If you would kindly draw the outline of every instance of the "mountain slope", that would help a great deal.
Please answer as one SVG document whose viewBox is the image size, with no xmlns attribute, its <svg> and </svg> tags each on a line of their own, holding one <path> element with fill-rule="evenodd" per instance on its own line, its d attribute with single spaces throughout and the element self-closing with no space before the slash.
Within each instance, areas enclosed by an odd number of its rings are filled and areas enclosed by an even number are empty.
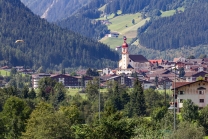
<svg viewBox="0 0 208 139">
<path fill-rule="evenodd" d="M 187 8 L 184 12 L 175 14 L 174 16 L 163 18 L 153 21 L 147 24 L 145 28 L 144 27 L 140 29 L 139 30 L 139 36 L 140 44 L 146 47 L 159 50 L 172 49 L 181 48 L 179 47 L 188 46 L 192 46 L 192 47 L 200 45 L 208 44 L 208 15 L 207 17 L 208 9 L 208 2 L 206 1 L 202 1 L 198 3 L 189 8 Z"/>
<path fill-rule="evenodd" d="M 47 19 L 48 21 L 52 22 L 63 19 L 73 14 L 74 13 L 84 5 L 88 3 L 90 1 L 88 0 L 20 0 L 36 14 L 42 17 L 43 18 Z"/>
<path fill-rule="evenodd" d="M 0 0 L 0 59 L 2 63 L 6 61 L 14 66 L 21 65 L 25 65 L 36 69 L 40 67 L 48 68 L 63 67 L 76 67 L 80 66 L 89 67 L 97 67 L 116 66 L 114 60 L 118 60 L 118 54 L 105 45 L 92 40 L 81 36 L 70 31 L 65 30 L 53 24 L 48 23 L 46 20 L 42 19 L 35 15 L 18 0 Z M 23 39 L 25 43 L 13 43 L 18 39 Z"/>
</svg>

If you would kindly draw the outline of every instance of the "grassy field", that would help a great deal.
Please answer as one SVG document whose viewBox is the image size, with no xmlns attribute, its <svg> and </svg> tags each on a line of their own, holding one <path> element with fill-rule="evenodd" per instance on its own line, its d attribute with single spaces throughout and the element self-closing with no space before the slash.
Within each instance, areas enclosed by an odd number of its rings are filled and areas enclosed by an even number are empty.
<svg viewBox="0 0 208 139">
<path fill-rule="evenodd" d="M 10 76 L 10 72 L 5 70 L 0 70 L 0 75 L 5 76 Z"/>
<path fill-rule="evenodd" d="M 119 16 L 114 17 L 114 14 L 109 15 L 108 17 L 109 21 L 113 24 L 108 25 L 108 28 L 109 30 L 119 32 L 119 34 L 120 34 L 118 38 L 111 38 L 105 37 L 100 40 L 100 42 L 104 42 L 103 43 L 108 45 L 113 49 L 117 46 L 118 46 L 122 45 L 123 41 L 123 36 L 126 36 L 127 38 L 127 43 L 130 43 L 132 39 L 136 37 L 137 35 L 137 29 L 145 24 L 145 22 L 149 20 L 151 18 L 142 19 L 140 13 L 132 14 L 126 14 L 122 15 L 120 10 L 119 12 L 118 10 L 118 14 Z M 135 23 L 133 25 L 132 21 L 134 18 Z M 100 18 L 97 20 L 101 20 L 105 18 L 103 17 L 104 18 Z"/>
<path fill-rule="evenodd" d="M 117 46 L 121 46 L 123 43 L 123 36 L 119 36 L 118 38 L 111 38 L 105 37 L 100 40 L 100 42 L 101 42 L 108 45 L 109 46 L 111 46 L 109 47 L 113 49 Z M 129 42 L 133 39 L 128 38 L 127 41 L 127 43 L 131 43 Z"/>
<path fill-rule="evenodd" d="M 166 93 L 170 95 L 171 93 L 172 95 L 172 91 L 167 89 L 166 92 Z M 160 93 L 164 93 L 166 91 L 164 90 L 156 90 Z"/>
<path fill-rule="evenodd" d="M 171 10 L 169 11 L 163 11 L 165 12 L 161 11 L 162 14 L 161 17 L 166 17 L 174 15 L 176 11 L 175 10 Z M 181 11 L 183 11 L 183 13 L 185 9 L 182 7 L 181 7 L 176 10 Z"/>
</svg>

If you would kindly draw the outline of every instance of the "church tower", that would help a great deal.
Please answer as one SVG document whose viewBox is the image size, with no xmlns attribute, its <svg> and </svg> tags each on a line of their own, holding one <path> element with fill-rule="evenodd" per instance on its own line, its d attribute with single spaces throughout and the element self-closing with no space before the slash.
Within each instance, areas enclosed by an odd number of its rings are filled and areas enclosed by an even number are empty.
<svg viewBox="0 0 208 139">
<path fill-rule="evenodd" d="M 127 69 L 129 62 L 129 57 L 128 48 L 128 44 L 126 42 L 127 38 L 125 36 L 124 38 L 124 43 L 122 45 L 122 64 L 121 68 L 123 69 Z"/>
</svg>

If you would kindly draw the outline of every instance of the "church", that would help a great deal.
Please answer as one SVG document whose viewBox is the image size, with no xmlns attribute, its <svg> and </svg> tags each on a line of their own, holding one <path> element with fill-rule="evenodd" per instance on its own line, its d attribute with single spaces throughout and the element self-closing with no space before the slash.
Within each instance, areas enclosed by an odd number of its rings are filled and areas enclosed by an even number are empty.
<svg viewBox="0 0 208 139">
<path fill-rule="evenodd" d="M 148 71 L 150 68 L 150 63 L 144 56 L 140 55 L 129 55 L 128 48 L 128 44 L 126 43 L 126 39 L 128 38 L 124 37 L 124 43 L 122 45 L 122 58 L 119 62 L 119 66 L 117 70 L 116 69 L 116 74 L 118 75 L 122 74 L 126 74 L 129 75 L 135 72 L 146 71 Z"/>
</svg>

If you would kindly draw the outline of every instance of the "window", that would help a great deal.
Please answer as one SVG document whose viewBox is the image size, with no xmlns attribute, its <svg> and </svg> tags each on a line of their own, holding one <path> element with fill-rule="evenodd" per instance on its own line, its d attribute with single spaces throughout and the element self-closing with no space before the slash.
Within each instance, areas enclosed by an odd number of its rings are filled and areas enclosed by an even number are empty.
<svg viewBox="0 0 208 139">
<path fill-rule="evenodd" d="M 204 103 L 204 99 L 199 99 L 200 104 L 201 103 Z"/>
<path fill-rule="evenodd" d="M 184 94 L 184 91 L 180 91 L 179 94 L 182 95 Z"/>
<path fill-rule="evenodd" d="M 179 103 L 183 103 L 183 99 L 181 99 L 180 98 Z"/>
<path fill-rule="evenodd" d="M 204 91 L 199 91 L 200 96 L 201 95 L 204 94 Z"/>
</svg>

